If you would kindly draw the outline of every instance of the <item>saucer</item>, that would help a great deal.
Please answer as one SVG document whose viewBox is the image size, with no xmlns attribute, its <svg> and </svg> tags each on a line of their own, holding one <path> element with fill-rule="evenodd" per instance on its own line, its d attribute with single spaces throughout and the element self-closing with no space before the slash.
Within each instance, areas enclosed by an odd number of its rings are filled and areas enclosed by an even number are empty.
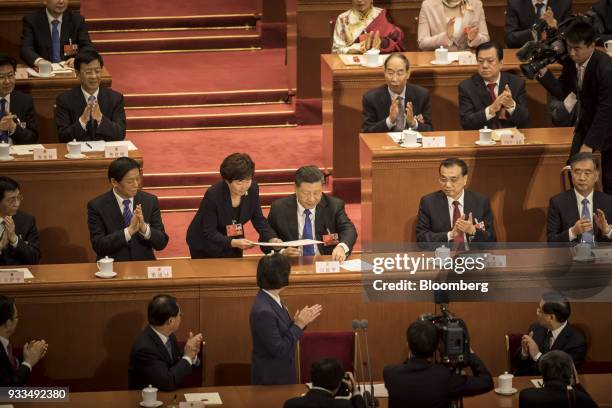
<svg viewBox="0 0 612 408">
<path fill-rule="evenodd" d="M 9 156 L 4 157 L 0 157 L 0 161 L 10 161 L 15 159 L 14 157 L 9 155 Z"/>
<path fill-rule="evenodd" d="M 78 156 L 73 156 L 68 153 L 64 157 L 68 159 L 81 159 L 86 158 L 86 155 L 82 154 L 82 153 Z"/>
<path fill-rule="evenodd" d="M 434 60 L 430 61 L 430 64 L 435 65 L 448 65 L 452 63 L 454 61 L 441 61 Z"/>
<path fill-rule="evenodd" d="M 477 140 L 476 142 L 475 140 L 475 144 L 481 146 L 492 146 L 496 144 L 496 142 L 492 140 L 488 142 L 484 141 Z"/>
<path fill-rule="evenodd" d="M 500 388 L 495 388 L 495 393 L 502 395 L 512 395 L 518 392 L 519 391 L 515 388 L 511 388 L 510 390 L 506 391 L 502 391 L 502 389 Z"/>
<path fill-rule="evenodd" d="M 400 147 L 408 148 L 412 148 L 421 147 L 421 143 L 410 144 L 402 143 L 404 144 L 400 144 Z"/>
<path fill-rule="evenodd" d="M 573 256 L 573 260 L 577 262 L 589 262 L 594 260 L 596 258 L 592 256 L 584 257 L 575 256 L 574 258 Z"/>
<path fill-rule="evenodd" d="M 138 404 L 142 407 L 148 408 L 152 408 L 159 407 L 163 405 L 163 402 L 159 401 L 155 401 L 154 403 L 148 404 L 143 401 L 142 401 Z"/>
<path fill-rule="evenodd" d="M 118 274 L 115 272 L 107 273 L 103 273 L 99 271 L 95 273 L 95 276 L 105 279 L 106 278 L 112 278 L 116 276 Z"/>
</svg>

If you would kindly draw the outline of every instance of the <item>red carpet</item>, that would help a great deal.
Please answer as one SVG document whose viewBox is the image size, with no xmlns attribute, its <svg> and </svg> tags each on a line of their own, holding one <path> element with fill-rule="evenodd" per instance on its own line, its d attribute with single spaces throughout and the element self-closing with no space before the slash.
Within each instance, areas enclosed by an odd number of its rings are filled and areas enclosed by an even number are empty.
<svg viewBox="0 0 612 408">
<path fill-rule="evenodd" d="M 187 228 L 196 212 L 173 212 L 171 213 L 162 213 L 162 216 L 166 231 L 170 237 L 169 243 L 165 250 L 156 253 L 157 258 L 180 257 L 189 257 L 189 251 L 185 239 Z M 355 225 L 359 234 L 361 231 L 361 211 L 360 204 L 346 204 L 346 210 L 348 215 Z M 248 239 L 257 240 L 258 235 L 250 222 L 245 227 L 245 235 Z M 261 251 L 256 247 L 246 252 L 246 254 L 261 254 Z M 360 250 L 361 246 L 359 236 L 354 250 Z M 264 208 L 264 213 L 267 217 L 268 208 Z"/>
</svg>

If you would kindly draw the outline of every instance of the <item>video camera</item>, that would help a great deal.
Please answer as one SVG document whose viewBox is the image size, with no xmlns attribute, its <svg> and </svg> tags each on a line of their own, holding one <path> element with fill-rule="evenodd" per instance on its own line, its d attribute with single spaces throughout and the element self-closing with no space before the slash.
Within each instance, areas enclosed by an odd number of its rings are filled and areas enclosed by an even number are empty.
<svg viewBox="0 0 612 408">
<path fill-rule="evenodd" d="M 438 330 L 440 340 L 439 347 L 439 355 L 441 363 L 456 371 L 469 365 L 469 357 L 470 353 L 469 336 L 466 324 L 463 320 L 454 316 L 448 309 L 446 303 L 440 304 L 441 310 L 441 315 L 424 314 L 419 317 L 420 320 L 431 322 Z"/>
</svg>

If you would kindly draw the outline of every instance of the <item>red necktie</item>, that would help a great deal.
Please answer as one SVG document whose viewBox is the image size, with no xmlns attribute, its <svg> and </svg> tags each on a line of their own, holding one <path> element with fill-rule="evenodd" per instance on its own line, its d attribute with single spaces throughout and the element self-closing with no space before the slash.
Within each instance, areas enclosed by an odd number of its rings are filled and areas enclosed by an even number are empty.
<svg viewBox="0 0 612 408">
<path fill-rule="evenodd" d="M 453 251 L 460 251 L 465 250 L 465 237 L 464 233 L 460 232 L 453 240 Z M 454 229 L 455 223 L 456 225 L 457 220 L 461 219 L 461 213 L 459 209 L 459 201 L 453 201 L 454 210 L 453 211 L 453 219 L 452 226 Z"/>
<path fill-rule="evenodd" d="M 490 83 L 488 84 L 487 85 L 487 89 L 491 99 L 491 103 L 495 101 L 497 97 L 495 93 L 495 87 L 498 85 L 495 83 Z M 506 119 L 506 111 L 504 107 L 502 106 L 498 113 L 498 117 L 500 120 L 505 119 Z M 499 127 L 497 123 L 494 124 L 495 127 Z"/>
</svg>

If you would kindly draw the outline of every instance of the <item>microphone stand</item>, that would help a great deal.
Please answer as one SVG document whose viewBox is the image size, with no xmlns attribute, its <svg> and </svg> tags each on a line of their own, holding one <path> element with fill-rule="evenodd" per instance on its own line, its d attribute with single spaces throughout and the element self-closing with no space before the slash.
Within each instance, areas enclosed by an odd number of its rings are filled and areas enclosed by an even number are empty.
<svg viewBox="0 0 612 408">
<path fill-rule="evenodd" d="M 366 378 L 365 377 L 362 364 L 363 361 L 361 348 L 360 344 L 361 342 L 360 338 L 358 334 L 358 330 L 360 329 L 360 320 L 353 320 L 352 325 L 353 330 L 357 340 L 356 342 L 357 352 L 357 365 L 358 366 L 354 367 L 355 373 L 355 379 L 357 384 L 357 388 L 360 393 L 362 391 L 361 387 L 361 383 L 359 381 L 358 371 L 361 366 L 361 374 L 362 378 Z M 365 391 L 365 384 L 364 389 Z"/>
<path fill-rule="evenodd" d="M 361 327 L 364 334 L 366 349 L 366 356 L 367 362 L 368 374 L 370 385 L 370 391 L 364 391 L 364 397 L 367 407 L 374 408 L 378 407 L 379 403 L 378 399 L 374 395 L 374 391 L 373 380 L 371 372 L 371 362 L 370 358 L 368 338 L 367 334 L 368 322 L 367 320 L 361 320 Z M 365 361 L 363 365 L 366 365 Z"/>
</svg>

